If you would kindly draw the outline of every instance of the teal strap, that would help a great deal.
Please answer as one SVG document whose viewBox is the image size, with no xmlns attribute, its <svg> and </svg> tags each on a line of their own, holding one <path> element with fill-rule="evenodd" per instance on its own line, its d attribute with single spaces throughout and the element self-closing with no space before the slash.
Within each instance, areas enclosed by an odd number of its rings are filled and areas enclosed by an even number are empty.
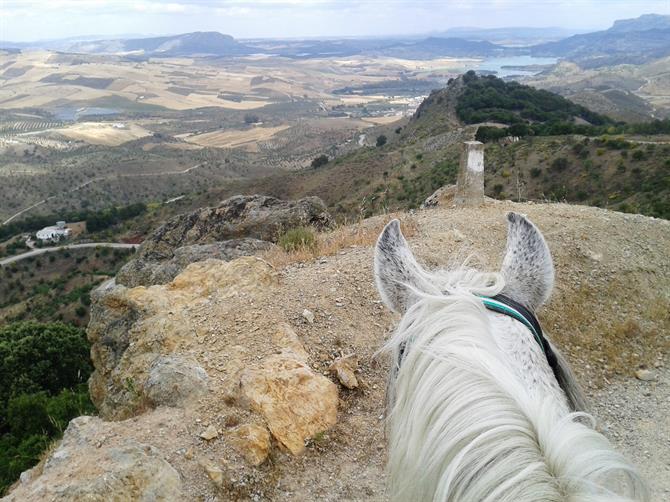
<svg viewBox="0 0 670 502">
<path fill-rule="evenodd" d="M 544 352 L 544 347 L 542 338 L 530 321 L 525 318 L 522 314 L 513 308 L 505 304 L 487 297 L 481 297 L 481 299 L 487 309 L 512 317 L 525 325 L 529 329 Z"/>
</svg>

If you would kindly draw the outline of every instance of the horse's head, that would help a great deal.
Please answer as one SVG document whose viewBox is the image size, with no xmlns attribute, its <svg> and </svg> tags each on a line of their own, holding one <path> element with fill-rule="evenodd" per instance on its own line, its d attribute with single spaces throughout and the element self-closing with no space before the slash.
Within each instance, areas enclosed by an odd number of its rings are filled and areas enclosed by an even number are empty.
<svg viewBox="0 0 670 502">
<path fill-rule="evenodd" d="M 523 215 L 509 212 L 507 246 L 500 271 L 486 273 L 463 267 L 450 270 L 427 271 L 416 261 L 403 236 L 397 219 L 387 224 L 378 240 L 374 258 L 375 278 L 383 303 L 403 317 L 386 347 L 394 356 L 388 393 L 389 487 L 392 500 L 476 500 L 518 502 L 541 500 L 647 500 L 647 489 L 638 474 L 609 444 L 603 436 L 582 422 L 584 403 L 581 392 L 565 360 L 545 336 L 533 313 L 549 299 L 554 281 L 554 268 L 549 248 L 538 228 Z"/>
<path fill-rule="evenodd" d="M 547 301 L 553 288 L 554 272 L 552 257 L 545 240 L 538 228 L 523 215 L 510 212 L 507 216 L 508 224 L 507 246 L 500 273 L 482 274 L 473 292 L 483 295 L 500 292 L 520 303 L 532 311 L 536 310 Z M 418 264 L 401 232 L 399 220 L 392 220 L 384 229 L 378 240 L 375 253 L 375 278 L 380 295 L 387 307 L 396 312 L 403 313 L 422 294 L 443 294 L 459 284 L 458 277 L 447 272 L 427 272 Z M 495 291 L 497 285 L 502 286 L 502 290 Z"/>
</svg>

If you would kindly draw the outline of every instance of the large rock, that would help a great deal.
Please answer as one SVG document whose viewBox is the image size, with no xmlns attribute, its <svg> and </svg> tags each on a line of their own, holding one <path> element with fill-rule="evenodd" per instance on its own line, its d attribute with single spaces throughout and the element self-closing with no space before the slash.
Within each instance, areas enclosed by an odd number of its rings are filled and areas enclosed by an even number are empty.
<svg viewBox="0 0 670 502">
<path fill-rule="evenodd" d="M 116 277 L 117 283 L 122 284 L 128 287 L 145 286 L 168 283 L 186 268 L 189 264 L 208 259 L 215 259 L 227 261 L 231 261 L 242 256 L 252 256 L 269 249 L 274 245 L 270 242 L 249 238 L 242 238 L 207 244 L 197 244 L 181 247 L 174 250 L 174 255 L 170 260 L 157 261 L 142 257 L 138 257 L 128 262 L 119 272 Z"/>
<path fill-rule="evenodd" d="M 252 255 L 269 247 L 284 230 L 299 226 L 312 226 L 318 229 L 328 228 L 333 222 L 322 200 L 316 197 L 309 197 L 294 201 L 283 201 L 272 197 L 257 195 L 239 196 L 229 198 L 216 207 L 200 209 L 171 219 L 160 227 L 140 246 L 137 257 L 122 268 L 117 277 L 117 283 L 132 287 L 140 285 L 162 284 L 171 281 L 187 264 L 207 258 L 229 260 L 244 255 Z M 208 246 L 191 246 L 195 244 Z"/>
<path fill-rule="evenodd" d="M 252 409 L 264 417 L 273 436 L 294 455 L 302 453 L 307 439 L 332 427 L 337 421 L 338 391 L 335 384 L 323 376 L 312 371 L 308 365 L 297 357 L 293 350 L 266 358 L 259 367 L 247 370 L 241 375 L 240 387 L 243 400 L 247 402 Z"/>
<path fill-rule="evenodd" d="M 184 406 L 207 392 L 207 375 L 198 362 L 191 357 L 183 357 L 178 352 L 181 346 L 197 344 L 196 337 L 201 336 L 200 327 L 190 316 L 190 308 L 209 303 L 214 296 L 217 300 L 255 292 L 276 283 L 275 272 L 267 262 L 253 257 L 244 257 L 233 261 L 208 260 L 191 264 L 169 284 L 146 287 L 129 288 L 109 282 L 94 292 L 90 323 L 87 332 L 92 345 L 91 354 L 95 369 L 89 382 L 91 397 L 103 418 L 121 420 L 137 414 L 150 406 Z"/>
<path fill-rule="evenodd" d="M 166 460 L 162 452 L 155 447 L 128 439 L 109 447 L 101 444 L 108 432 L 104 423 L 98 418 L 85 416 L 73 420 L 68 427 L 60 445 L 43 464 L 23 474 L 19 485 L 4 499 L 8 502 L 105 502 L 111 500 L 119 502 L 132 502 L 139 501 L 150 502 L 186 500 L 183 494 L 180 475 Z"/>
<path fill-rule="evenodd" d="M 144 393 L 152 404 L 179 407 L 185 407 L 205 395 L 208 389 L 208 376 L 204 369 L 192 361 L 180 356 L 160 356 L 152 363 L 148 377 L 144 385 Z"/>
</svg>

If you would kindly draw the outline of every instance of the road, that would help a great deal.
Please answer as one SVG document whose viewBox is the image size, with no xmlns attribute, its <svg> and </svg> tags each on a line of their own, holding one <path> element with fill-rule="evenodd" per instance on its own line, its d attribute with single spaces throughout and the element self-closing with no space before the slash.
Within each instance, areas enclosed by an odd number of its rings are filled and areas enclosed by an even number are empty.
<svg viewBox="0 0 670 502">
<path fill-rule="evenodd" d="M 203 166 L 203 164 L 198 164 L 180 171 L 169 171 L 157 173 L 140 173 L 118 174 L 93 178 L 74 187 L 60 194 L 50 196 L 23 209 L 11 216 L 2 223 L 2 225 L 6 225 L 19 216 L 45 203 L 50 200 L 68 193 L 77 191 L 95 182 L 111 179 L 138 177 L 147 177 L 173 175 L 179 175 L 186 174 L 198 168 Z"/>
<path fill-rule="evenodd" d="M 75 244 L 42 248 L 35 249 L 21 254 L 5 258 L 0 260 L 0 266 L 5 266 L 18 261 L 28 258 L 41 255 L 46 253 L 64 250 L 88 248 L 99 248 L 101 247 L 119 249 L 136 249 L 140 244 L 104 243 L 91 243 Z"/>
</svg>

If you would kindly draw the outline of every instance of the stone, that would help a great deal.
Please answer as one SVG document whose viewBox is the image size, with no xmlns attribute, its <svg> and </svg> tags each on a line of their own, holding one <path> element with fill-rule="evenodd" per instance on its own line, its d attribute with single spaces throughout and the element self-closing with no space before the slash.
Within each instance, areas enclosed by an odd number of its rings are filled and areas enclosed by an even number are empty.
<svg viewBox="0 0 670 502">
<path fill-rule="evenodd" d="M 302 313 L 302 316 L 309 324 L 313 324 L 315 320 L 315 316 L 314 315 L 310 310 L 306 309 L 304 309 Z"/>
<path fill-rule="evenodd" d="M 165 406 L 184 407 L 196 401 L 207 393 L 208 383 L 208 376 L 204 369 L 191 360 L 187 360 L 182 357 L 170 355 L 158 357 L 151 365 L 148 377 L 144 385 L 144 393 L 154 406 L 165 405 Z"/>
<path fill-rule="evenodd" d="M 445 185 L 437 190 L 422 203 L 421 208 L 424 209 L 440 206 L 441 207 L 451 207 L 454 203 L 454 198 L 456 194 L 456 185 Z"/>
<path fill-rule="evenodd" d="M 254 257 L 243 257 L 232 261 L 208 260 L 191 264 L 169 284 L 132 288 L 110 283 L 92 293 L 91 316 L 87 332 L 91 347 L 91 356 L 95 369 L 89 381 L 89 387 L 92 400 L 104 419 L 121 420 L 134 416 L 151 406 L 165 405 L 180 406 L 205 395 L 207 377 L 195 355 L 180 360 L 174 353 L 182 344 L 197 341 L 197 325 L 193 323 L 189 311 L 194 305 L 211 303 L 211 299 L 221 300 L 262 291 L 277 284 L 277 274 L 269 263 Z"/>
<path fill-rule="evenodd" d="M 636 378 L 642 381 L 652 381 L 656 379 L 654 372 L 650 370 L 646 369 L 638 369 L 635 373 Z"/>
<path fill-rule="evenodd" d="M 325 377 L 316 373 L 304 362 L 289 354 L 278 354 L 266 358 L 258 367 L 246 369 L 242 374 L 240 380 L 240 393 L 244 402 L 254 411 L 262 415 L 274 437 L 295 456 L 303 452 L 306 440 L 314 435 L 327 430 L 337 422 L 338 391 L 336 385 Z"/>
<path fill-rule="evenodd" d="M 218 437 L 219 434 L 217 429 L 212 425 L 210 425 L 200 434 L 200 438 L 201 438 L 207 441 L 210 441 Z"/>
<path fill-rule="evenodd" d="M 174 250 L 174 256 L 168 260 L 156 261 L 139 257 L 128 262 L 117 274 L 117 282 L 128 287 L 145 286 L 169 283 L 190 264 L 208 259 L 216 259 L 226 261 L 231 261 L 242 256 L 254 256 L 275 246 L 270 242 L 249 238 L 241 238 L 207 244 L 197 244 L 180 247 Z"/>
<path fill-rule="evenodd" d="M 123 267 L 117 276 L 117 282 L 129 287 L 167 283 L 190 263 L 209 258 L 229 260 L 244 255 L 251 255 L 269 248 L 284 230 L 300 226 L 311 226 L 319 230 L 332 227 L 333 221 L 323 201 L 317 197 L 308 197 L 295 201 L 283 201 L 269 196 L 255 195 L 246 196 L 238 195 L 225 200 L 216 207 L 201 208 L 190 213 L 177 216 L 169 220 L 155 231 L 142 243 L 135 258 Z"/>
<path fill-rule="evenodd" d="M 246 424 L 237 427 L 230 432 L 228 437 L 233 447 L 239 454 L 243 456 L 248 463 L 254 466 L 261 465 L 268 457 L 271 445 L 270 434 L 266 427 L 255 424 Z"/>
<path fill-rule="evenodd" d="M 281 323 L 278 327 L 273 336 L 273 342 L 285 353 L 291 353 L 296 359 L 307 362 L 309 356 L 295 331 L 286 323 Z"/>
<path fill-rule="evenodd" d="M 355 372 L 358 368 L 358 357 L 354 354 L 349 354 L 349 355 L 339 358 L 330 365 L 329 371 L 337 376 L 338 379 L 343 386 L 349 389 L 353 389 L 358 387 L 358 381 L 355 375 Z"/>
<path fill-rule="evenodd" d="M 41 475 L 24 477 L 25 482 L 19 484 L 2 500 L 9 502 L 41 502 L 46 500 L 58 502 L 83 501 L 104 502 L 113 494 L 113 500 L 121 502 L 144 501 L 181 501 L 185 500 L 180 474 L 167 461 L 161 451 L 150 445 L 126 438 L 113 446 L 100 446 L 99 438 L 106 434 L 106 424 L 97 417 L 80 417 L 71 421 L 65 432 L 61 443 L 41 466 Z"/>
<path fill-rule="evenodd" d="M 213 483 L 215 485 L 219 488 L 223 486 L 224 482 L 224 471 L 220 468 L 214 464 L 208 462 L 203 465 L 203 468 L 209 478 Z"/>
</svg>

